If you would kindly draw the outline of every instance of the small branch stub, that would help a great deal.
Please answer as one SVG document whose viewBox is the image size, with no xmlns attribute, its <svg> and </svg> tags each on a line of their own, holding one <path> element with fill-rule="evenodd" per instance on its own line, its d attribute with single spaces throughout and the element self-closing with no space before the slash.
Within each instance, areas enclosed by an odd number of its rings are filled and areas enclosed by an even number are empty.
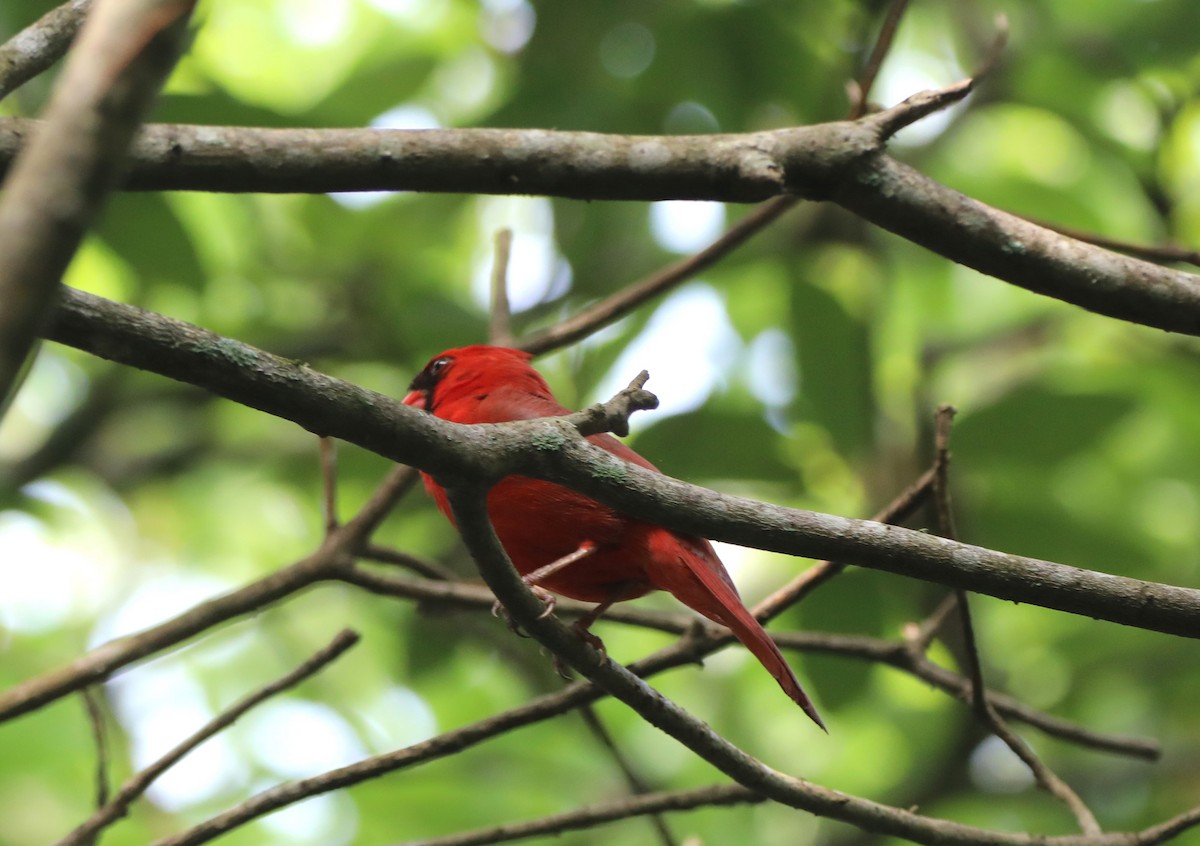
<svg viewBox="0 0 1200 846">
<path fill-rule="evenodd" d="M 575 414 L 572 421 L 581 435 L 586 436 L 607 432 L 623 437 L 629 435 L 629 419 L 635 411 L 652 410 L 658 407 L 659 401 L 655 394 L 643 388 L 649 379 L 649 371 L 643 370 L 630 382 L 628 386 L 606 402 L 596 404 Z"/>
</svg>

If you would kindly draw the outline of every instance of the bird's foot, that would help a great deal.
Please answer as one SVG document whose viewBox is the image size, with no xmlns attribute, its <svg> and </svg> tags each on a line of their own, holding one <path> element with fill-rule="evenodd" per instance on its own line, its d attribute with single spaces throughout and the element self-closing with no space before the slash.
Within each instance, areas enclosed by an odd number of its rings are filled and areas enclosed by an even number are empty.
<svg viewBox="0 0 1200 846">
<path fill-rule="evenodd" d="M 544 619 L 552 614 L 556 607 L 557 600 L 554 594 L 536 585 L 529 585 L 530 589 L 543 604 L 543 609 L 537 619 Z M 520 629 L 501 602 L 497 599 L 492 606 L 492 616 L 503 618 L 509 630 L 521 637 L 530 636 Z"/>
<path fill-rule="evenodd" d="M 585 626 L 581 625 L 581 621 L 575 621 L 570 627 L 583 641 L 598 653 L 603 661 L 608 661 L 606 648 L 601 638 L 591 633 Z M 558 655 L 553 656 L 553 665 L 556 672 L 563 680 L 571 681 L 574 677 L 571 667 Z"/>
<path fill-rule="evenodd" d="M 597 652 L 605 662 L 608 658 L 606 648 L 601 638 L 592 633 L 584 623 L 584 620 L 578 620 L 570 626 L 580 638 Z"/>
</svg>

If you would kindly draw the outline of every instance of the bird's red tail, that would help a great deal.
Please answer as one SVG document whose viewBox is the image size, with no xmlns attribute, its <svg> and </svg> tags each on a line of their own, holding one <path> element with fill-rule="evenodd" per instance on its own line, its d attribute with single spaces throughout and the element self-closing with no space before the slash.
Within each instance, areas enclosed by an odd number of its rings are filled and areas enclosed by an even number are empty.
<svg viewBox="0 0 1200 846">
<path fill-rule="evenodd" d="M 699 583 L 692 582 L 690 587 L 683 588 L 678 584 L 658 586 L 669 591 L 690 607 L 707 617 L 729 628 L 735 636 L 759 661 L 776 680 L 785 693 L 824 731 L 828 731 L 811 700 L 804 691 L 798 679 L 773 640 L 744 605 L 715 552 L 706 540 L 671 536 L 680 543 L 679 558 Z"/>
</svg>

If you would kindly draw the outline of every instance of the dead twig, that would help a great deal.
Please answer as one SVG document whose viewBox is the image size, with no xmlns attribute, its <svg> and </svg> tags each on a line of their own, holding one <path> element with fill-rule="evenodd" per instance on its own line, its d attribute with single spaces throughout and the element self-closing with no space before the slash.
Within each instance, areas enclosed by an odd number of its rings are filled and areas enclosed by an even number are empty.
<svg viewBox="0 0 1200 846">
<path fill-rule="evenodd" d="M 497 230 L 494 240 L 494 263 L 491 281 L 491 302 L 488 333 L 489 343 L 495 346 L 512 346 L 514 339 L 511 324 L 511 310 L 508 292 L 508 274 L 513 238 L 513 231 L 508 227 Z"/>
</svg>

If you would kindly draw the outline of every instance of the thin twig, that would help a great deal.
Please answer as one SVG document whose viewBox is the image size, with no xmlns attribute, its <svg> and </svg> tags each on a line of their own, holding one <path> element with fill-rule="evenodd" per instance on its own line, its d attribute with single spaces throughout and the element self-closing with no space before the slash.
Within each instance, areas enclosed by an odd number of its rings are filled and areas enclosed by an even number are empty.
<svg viewBox="0 0 1200 846">
<path fill-rule="evenodd" d="M 936 112 L 943 110 L 966 97 L 973 89 L 975 82 L 973 78 L 967 78 L 939 89 L 923 91 L 908 97 L 900 103 L 862 119 L 873 128 L 881 142 L 891 138 L 899 131 Z"/>
<path fill-rule="evenodd" d="M 847 565 L 828 559 L 815 565 L 764 599 L 753 608 L 752 612 L 764 623 L 772 619 L 842 572 Z M 930 469 L 875 515 L 870 519 L 882 523 L 898 523 L 914 512 L 928 495 L 933 485 L 934 470 Z"/>
<path fill-rule="evenodd" d="M 1071 238 L 1148 261 L 1160 263 L 1182 262 L 1200 266 L 1200 250 L 1172 244 L 1162 245 L 1147 245 L 1108 237 L 1036 218 L 1027 218 L 1030 222 Z"/>
<path fill-rule="evenodd" d="M 888 10 L 864 68 L 857 79 L 850 84 L 851 106 L 848 118 L 854 120 L 863 117 L 869 109 L 869 96 L 885 58 L 890 51 L 901 20 L 909 4 L 909 0 L 893 0 Z"/>
<path fill-rule="evenodd" d="M 645 797 L 651 794 L 649 786 L 636 771 L 617 745 L 611 734 L 600 719 L 592 704 L 588 703 L 579 708 L 579 713 L 589 730 L 616 763 L 634 796 Z M 665 846 L 675 846 L 675 839 L 660 812 L 654 811 L 646 811 L 659 840 Z"/>
<path fill-rule="evenodd" d="M 0 722 L 25 714 L 61 697 L 94 683 L 141 659 L 167 651 L 228 620 L 254 613 L 323 579 L 334 578 L 350 560 L 340 545 L 344 527 L 316 552 L 292 564 L 240 588 L 197 604 L 177 616 L 144 630 L 108 642 L 77 658 L 65 666 L 27 680 L 0 694 Z"/>
<path fill-rule="evenodd" d="M 1006 723 L 990 706 L 984 696 L 982 710 L 986 715 L 986 723 L 994 734 L 1028 766 L 1040 787 L 1065 804 L 1074 816 L 1082 832 L 1087 835 L 1098 835 L 1103 831 L 1094 814 L 1074 789 L 1045 764 L 1026 742 L 1011 729 Z"/>
<path fill-rule="evenodd" d="M 1007 17 L 999 14 L 996 19 L 996 34 L 991 46 L 980 67 L 971 76 L 940 89 L 920 92 L 909 97 L 899 104 L 866 118 L 866 122 L 874 127 L 881 141 L 889 139 L 900 130 L 933 113 L 944 109 L 965 98 L 996 66 L 1007 42 L 1008 32 Z"/>
<path fill-rule="evenodd" d="M 491 301 L 488 336 L 489 343 L 495 346 L 512 346 L 514 339 L 511 323 L 511 310 L 508 292 L 508 273 L 513 237 L 513 231 L 506 227 L 498 230 L 494 238 L 494 262 L 491 280 Z"/>
<path fill-rule="evenodd" d="M 27 680 L 0 694 L 0 723 L 21 715 L 102 679 L 143 658 L 166 651 L 226 621 L 252 613 L 323 580 L 336 578 L 353 564 L 353 554 L 363 545 L 401 496 L 411 488 L 420 475 L 410 467 L 396 466 L 355 517 L 325 538 L 320 548 L 311 554 L 258 580 L 228 593 L 203 602 L 172 618 L 142 631 L 108 642 L 77 658 L 68 665 Z"/>
<path fill-rule="evenodd" d="M 1014 732 L 992 706 L 988 696 L 967 591 L 957 587 L 954 592 L 961 628 L 965 657 L 971 682 L 971 704 L 981 722 L 1028 766 L 1040 787 L 1065 804 L 1075 817 L 1084 834 L 1101 834 L 1101 828 L 1096 818 L 1081 797 L 1044 762 L 1021 737 Z M 935 421 L 935 481 L 934 490 L 938 530 L 944 536 L 956 541 L 957 537 L 948 480 L 950 457 L 949 442 L 952 419 L 956 411 L 952 405 L 941 405 L 937 411 Z"/>
<path fill-rule="evenodd" d="M 320 671 L 358 642 L 359 634 L 344 628 L 330 643 L 287 674 L 255 691 L 227 708 L 204 726 L 126 782 L 114 798 L 59 842 L 56 846 L 77 846 L 90 842 L 96 833 L 111 825 L 127 813 L 129 807 L 160 776 L 205 741 L 231 725 L 252 708 Z"/>
<path fill-rule="evenodd" d="M 475 831 L 418 841 L 411 841 L 399 846 L 481 846 L 593 828 L 603 824 L 649 814 L 656 820 L 662 812 L 742 804 L 755 804 L 764 801 L 763 797 L 739 785 L 724 784 L 688 790 L 653 793 L 590 806 L 566 813 L 548 816 L 526 823 L 513 823 Z"/>
<path fill-rule="evenodd" d="M 538 355 L 570 345 L 615 322 L 647 301 L 668 291 L 712 266 L 794 206 L 799 201 L 793 196 L 780 196 L 758 206 L 711 244 L 693 255 L 671 264 L 549 328 L 522 339 L 515 346 Z"/>
<path fill-rule="evenodd" d="M 409 466 L 397 465 L 388 474 L 376 489 L 368 501 L 346 525 L 347 532 L 363 543 L 367 541 L 396 504 L 413 487 L 420 477 L 419 471 Z"/>
<path fill-rule="evenodd" d="M 919 623 L 911 623 L 906 627 L 905 636 L 909 643 L 922 654 L 926 652 L 942 627 L 956 610 L 958 602 L 957 593 L 950 592 L 943 599 L 936 608 Z"/>
<path fill-rule="evenodd" d="M 999 63 L 1007 44 L 1010 29 L 1007 15 L 1001 12 L 994 19 L 994 26 L 995 32 L 992 41 L 983 61 L 971 76 L 977 84 L 991 74 Z"/>
<path fill-rule="evenodd" d="M 96 808 L 102 808 L 109 800 L 109 752 L 104 714 L 97 686 L 88 686 L 81 691 L 88 716 L 96 749 L 96 768 L 95 772 L 96 788 Z"/>
<path fill-rule="evenodd" d="M 459 578 L 450 570 L 435 561 L 423 558 L 406 552 L 375 544 L 367 544 L 358 552 L 358 557 L 366 560 L 400 567 L 432 580 L 453 582 Z"/>
<path fill-rule="evenodd" d="M 933 490 L 938 533 L 945 537 L 956 540 L 957 534 L 949 489 L 949 476 L 950 454 L 949 447 L 950 427 L 957 410 L 953 405 L 943 404 L 938 407 L 935 416 L 935 447 L 934 468 L 935 472 Z"/>
<path fill-rule="evenodd" d="M 337 463 L 336 442 L 331 438 L 321 436 L 318 441 L 323 490 L 322 507 L 324 518 L 326 535 L 332 532 L 338 527 L 337 492 Z"/>
</svg>

